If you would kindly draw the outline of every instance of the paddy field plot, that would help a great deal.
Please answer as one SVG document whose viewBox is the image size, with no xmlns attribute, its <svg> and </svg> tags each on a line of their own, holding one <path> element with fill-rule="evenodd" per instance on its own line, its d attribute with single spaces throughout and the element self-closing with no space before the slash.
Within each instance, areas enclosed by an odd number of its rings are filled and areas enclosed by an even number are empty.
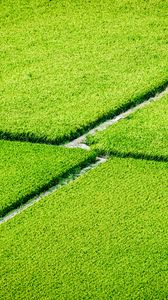
<svg viewBox="0 0 168 300">
<path fill-rule="evenodd" d="M 162 300 L 168 298 L 168 277 L 167 273 L 168 241 L 167 227 L 168 193 L 168 96 L 165 96 L 94 136 L 88 136 L 87 143 L 91 146 L 89 151 L 81 149 L 69 149 L 62 146 L 68 141 L 87 133 L 90 129 L 165 89 L 168 83 L 167 0 L 113 0 L 72 0 L 2 0 L 0 12 L 1 73 L 0 102 L 0 213 L 2 217 L 0 229 L 0 299 L 6 300 L 55 299 L 75 300 L 84 299 L 106 300 L 113 299 L 153 299 Z M 97 156 L 107 155 L 107 162 L 84 174 L 80 170 L 89 164 L 90 169 Z M 47 196 L 48 189 L 66 178 L 73 178 L 72 182 Z M 11 211 L 25 203 L 26 210 L 15 210 L 15 217 Z M 37 203 L 32 200 L 35 195 L 38 199 L 42 191 L 46 192 Z M 80 174 L 80 178 L 74 179 L 74 174 Z M 28 200 L 34 205 L 28 207 Z"/>
<path fill-rule="evenodd" d="M 162 98 L 135 112 L 124 119 L 113 125 L 104 131 L 98 133 L 94 136 L 88 136 L 88 143 L 92 145 L 93 149 L 97 149 L 99 153 L 127 155 L 139 156 L 149 158 L 153 158 L 157 160 L 168 160 L 168 97 L 167 95 Z"/>
<path fill-rule="evenodd" d="M 60 179 L 73 173 L 78 167 L 79 169 L 95 159 L 95 154 L 81 149 L 72 149 L 74 150 L 48 145 L 34 144 L 28 143 L 4 141 L 0 141 L 0 215 L 2 216 L 12 209 L 25 202 L 40 192 L 56 184 Z"/>
<path fill-rule="evenodd" d="M 167 230 L 167 215 L 168 183 L 167 179 L 168 163 L 140 160 L 129 158 L 114 158 L 79 178 L 74 182 L 35 204 L 30 208 L 1 226 L 1 284 L 1 299 L 119 299 L 166 299 L 168 293 L 167 260 L 168 239 Z"/>
<path fill-rule="evenodd" d="M 46 0 L 16 1 L 2 0 L 1 7 L 1 73 L 0 132 L 1 138 L 48 142 L 57 144 L 73 138 L 98 122 L 128 107 L 132 104 L 142 100 L 144 95 L 152 93 L 167 82 L 168 65 L 167 23 L 166 13 L 167 1 L 154 0 L 150 1 L 123 0 L 119 1 L 50 1 Z"/>
</svg>

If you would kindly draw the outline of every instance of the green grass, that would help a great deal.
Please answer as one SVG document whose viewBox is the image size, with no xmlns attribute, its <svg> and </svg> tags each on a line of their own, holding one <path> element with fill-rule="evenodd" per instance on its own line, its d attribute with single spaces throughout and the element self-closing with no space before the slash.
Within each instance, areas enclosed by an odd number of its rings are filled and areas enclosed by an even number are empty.
<svg viewBox="0 0 168 300">
<path fill-rule="evenodd" d="M 139 111 L 105 131 L 87 139 L 93 151 L 88 152 L 81 149 L 70 149 L 48 145 L 42 143 L 58 144 L 77 136 L 102 121 L 130 107 L 161 90 L 168 84 L 168 44 L 166 36 L 167 25 L 166 12 L 168 5 L 168 0 L 85 0 L 2 0 L 0 16 L 1 32 L 0 42 L 2 46 L 0 56 L 1 70 L 0 139 L 19 140 L 21 142 L 0 140 L 0 214 L 3 216 L 41 192 L 56 184 L 65 177 L 71 176 L 82 167 L 95 160 L 96 152 L 151 159 L 147 160 L 114 157 L 104 164 L 89 172 L 51 195 L 44 198 L 1 226 L 0 241 L 0 299 L 77 299 L 150 299 L 167 299 L 168 293 L 167 259 L 168 255 L 167 214 L 168 184 L 167 180 L 168 163 L 160 160 L 168 160 L 168 96 Z M 23 143 L 21 140 L 41 143 L 42 144 Z"/>
<path fill-rule="evenodd" d="M 167 218 L 168 180 L 167 182 L 168 167 L 167 163 L 132 159 L 113 158 L 108 162 L 86 174 L 67 186 L 37 203 L 8 222 L 1 225 L 1 299 L 119 299 L 167 299 L 168 291 L 167 262 L 168 247 Z"/>
<path fill-rule="evenodd" d="M 88 144 L 93 144 L 92 147 L 102 153 L 125 155 L 130 155 L 148 158 L 152 158 L 158 160 L 168 160 L 168 95 L 155 102 L 139 110 L 126 118 L 111 126 L 104 131 L 98 133 L 94 136 L 88 136 Z"/>
<path fill-rule="evenodd" d="M 14 208 L 23 203 L 40 192 L 57 183 L 59 179 L 73 173 L 76 169 L 85 165 L 95 159 L 95 154 L 79 149 L 70 149 L 53 146 L 18 142 L 0 141 L 0 170 L 1 168 L 0 177 L 0 215 L 2 216 Z"/>
<path fill-rule="evenodd" d="M 42 141 L 57 143 L 70 139 L 102 120 L 128 107 L 133 103 L 141 101 L 146 93 L 152 94 L 157 88 L 168 81 L 168 51 L 166 35 L 167 23 L 166 15 L 167 1 L 158 0 L 144 1 L 131 0 L 113 1 L 103 0 L 79 1 L 19 0 L 1 0 L 1 51 L 2 77 L 0 109 L 0 136 L 9 139 L 26 139 L 32 141 Z"/>
</svg>

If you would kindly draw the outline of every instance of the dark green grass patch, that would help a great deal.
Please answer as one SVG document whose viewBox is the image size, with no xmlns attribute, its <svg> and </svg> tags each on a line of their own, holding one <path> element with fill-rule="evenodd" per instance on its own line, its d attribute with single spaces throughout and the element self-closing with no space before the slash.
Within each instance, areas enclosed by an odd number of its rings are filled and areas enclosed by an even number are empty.
<svg viewBox="0 0 168 300">
<path fill-rule="evenodd" d="M 128 155 L 136 157 L 144 157 L 149 159 L 162 160 L 168 161 L 168 96 L 166 95 L 161 99 L 141 109 L 124 119 L 113 125 L 104 131 L 98 133 L 94 136 L 88 136 L 88 144 L 93 144 L 93 149 L 97 149 L 99 152 L 104 153 L 128 156 Z"/>
<path fill-rule="evenodd" d="M 62 147 L 58 147 L 46 145 L 42 145 L 27 143 L 3 141 L 0 141 L 0 215 L 2 216 L 12 209 L 25 202 L 33 196 L 57 183 L 60 178 L 67 176 L 72 173 L 77 169 L 85 165 L 95 159 L 95 154 L 79 149 L 67 149 Z"/>
<path fill-rule="evenodd" d="M 142 101 L 145 95 L 151 95 L 168 81 L 168 51 L 166 34 L 167 26 L 166 11 L 167 1 L 154 0 L 150 1 L 137 1 L 133 0 L 111 1 L 106 0 L 102 1 L 79 1 L 17 0 L 3 0 L 1 6 L 1 54 L 2 76 L 0 110 L 0 136 L 7 139 L 19 139 L 42 142 L 59 143 L 76 136 L 97 123 L 127 108 L 138 101 Z"/>
<path fill-rule="evenodd" d="M 151 162 L 143 160 L 113 158 L 109 161 L 81 177 L 73 183 L 63 188 L 56 193 L 42 200 L 10 221 L 1 225 L 1 299 L 8 299 L 121 299 L 167 299 L 168 291 L 167 262 L 168 253 L 167 216 L 168 183 L 167 179 L 168 164 L 160 162 Z"/>
</svg>

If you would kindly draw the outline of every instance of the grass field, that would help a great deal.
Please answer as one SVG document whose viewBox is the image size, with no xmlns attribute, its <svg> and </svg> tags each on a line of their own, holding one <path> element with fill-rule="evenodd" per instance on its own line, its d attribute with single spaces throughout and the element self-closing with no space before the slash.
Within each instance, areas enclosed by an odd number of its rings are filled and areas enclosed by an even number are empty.
<svg viewBox="0 0 168 300">
<path fill-rule="evenodd" d="M 134 103 L 142 100 L 145 94 L 151 94 L 166 82 L 168 83 L 167 30 L 166 10 L 168 3 L 162 0 L 142 1 L 133 0 L 111 1 L 106 0 L 102 1 L 79 1 L 19 0 L 2 0 L 1 8 L 1 53 L 2 75 L 0 110 L 0 134 L 2 138 L 58 143 L 72 138 L 105 118 L 118 112 Z"/>
<path fill-rule="evenodd" d="M 157 160 L 168 160 L 168 95 L 159 100 L 134 113 L 126 118 L 111 126 L 104 131 L 98 133 L 94 136 L 88 136 L 88 144 L 92 144 L 93 149 L 97 149 L 99 153 L 113 154 L 128 155 L 139 156 L 149 158 L 153 158 Z"/>
<path fill-rule="evenodd" d="M 167 16 L 168 0 L 23 0 L 1 0 L 0 9 L 0 61 L 1 65 L 0 110 L 0 299 L 5 300 L 81 300 L 110 300 L 163 300 L 168 299 L 168 235 L 167 231 L 168 217 L 168 95 L 163 97 L 145 107 L 140 109 L 102 132 L 87 136 L 87 132 L 101 123 L 163 91 L 168 85 L 168 42 L 167 35 L 168 21 Z M 68 148 L 76 143 L 62 145 L 85 133 L 80 139 L 82 149 Z M 49 188 L 59 184 L 59 189 L 48 192 Z M 85 135 L 90 148 L 83 144 Z M 39 200 L 35 204 L 34 197 Z"/>
<path fill-rule="evenodd" d="M 166 299 L 168 294 L 167 260 L 168 238 L 167 232 L 168 182 L 166 178 L 168 170 L 168 163 L 153 162 L 142 160 L 118 158 L 113 158 L 108 162 L 91 171 L 57 192 L 42 200 L 29 209 L 8 222 L 1 225 L 1 295 L 1 299 Z"/>
<path fill-rule="evenodd" d="M 5 214 L 20 204 L 25 202 L 33 196 L 57 183 L 60 178 L 70 175 L 77 169 L 85 165 L 95 159 L 95 154 L 79 149 L 70 149 L 48 145 L 44 145 L 18 142 L 0 141 L 0 171 L 1 169 L 0 178 L 0 216 Z"/>
</svg>

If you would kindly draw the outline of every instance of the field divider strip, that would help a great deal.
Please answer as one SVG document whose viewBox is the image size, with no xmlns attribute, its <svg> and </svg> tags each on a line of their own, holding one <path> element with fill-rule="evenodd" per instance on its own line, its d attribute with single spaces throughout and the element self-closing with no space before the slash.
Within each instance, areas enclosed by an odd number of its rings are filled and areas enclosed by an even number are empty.
<svg viewBox="0 0 168 300">
<path fill-rule="evenodd" d="M 100 116 L 95 120 L 94 120 L 89 123 L 84 125 L 73 131 L 69 134 L 54 138 L 49 138 L 46 136 L 40 137 L 42 136 L 36 136 L 36 134 L 32 133 L 20 132 L 22 133 L 15 132 L 11 132 L 0 130 L 0 139 L 3 140 L 27 142 L 38 144 L 55 145 L 60 146 L 64 146 L 73 148 L 78 147 L 87 149 L 84 145 L 78 146 L 72 146 L 75 141 L 76 141 L 76 144 L 82 144 L 82 142 L 77 142 L 79 140 L 83 141 L 88 134 L 92 134 L 92 131 L 97 131 L 99 127 L 105 126 L 104 131 L 107 127 L 111 125 L 110 121 L 117 118 L 122 115 L 144 103 L 154 101 L 150 99 L 154 99 L 159 98 L 168 93 L 168 79 L 154 87 L 150 90 L 148 90 L 134 97 L 129 99 L 129 101 L 122 105 Z"/>
<path fill-rule="evenodd" d="M 36 203 L 45 197 L 53 193 L 64 186 L 65 186 L 72 182 L 79 177 L 86 173 L 90 170 L 95 168 L 99 165 L 106 162 L 107 158 L 105 157 L 96 157 L 95 162 L 93 162 L 88 165 L 80 170 L 81 171 L 73 174 L 70 174 L 67 178 L 63 179 L 58 183 L 50 188 L 44 192 L 43 192 L 29 200 L 26 203 L 11 211 L 3 217 L 0 220 L 0 224 L 2 224 L 7 221 L 11 219 Z"/>
<path fill-rule="evenodd" d="M 144 107 L 154 101 L 161 99 L 164 95 L 168 94 L 168 87 L 166 87 L 163 91 L 150 98 L 123 112 L 118 115 L 114 116 L 114 117 L 103 122 L 99 125 L 93 128 L 86 133 L 77 138 L 72 141 L 61 145 L 67 148 L 81 148 L 85 150 L 90 150 L 90 148 L 86 143 L 86 139 L 88 135 L 95 135 L 97 132 L 102 131 L 106 129 L 110 126 L 125 118 L 136 111 Z M 35 203 L 39 201 L 43 198 L 53 193 L 62 187 L 68 184 L 90 170 L 95 168 L 100 164 L 106 162 L 108 158 L 107 158 L 106 154 L 102 154 L 106 156 L 98 156 L 95 158 L 95 162 L 92 162 L 88 165 L 82 168 L 79 172 L 71 174 L 66 178 L 62 178 L 59 182 L 52 187 L 27 201 L 26 203 L 11 211 L 4 216 L 0 219 L 0 224 L 1 224 L 11 219 L 15 216 L 19 214 Z M 120 155 L 116 153 L 111 154 L 115 156 L 120 156 Z M 96 153 L 99 155 L 101 155 L 101 153 Z M 140 158 L 139 156 L 135 158 Z M 124 157 L 124 155 L 121 156 Z M 150 159 L 152 158 L 147 158 Z"/>
<path fill-rule="evenodd" d="M 87 136 L 91 135 L 95 135 L 96 133 L 100 131 L 104 131 L 106 129 L 110 126 L 118 122 L 123 119 L 132 114 L 138 110 L 143 108 L 148 105 L 152 102 L 156 101 L 160 99 L 167 94 L 168 94 L 168 88 L 167 86 L 165 90 L 161 92 L 156 94 L 154 97 L 150 97 L 150 98 L 131 108 L 124 112 L 123 112 L 116 116 L 112 118 L 107 120 L 89 131 L 81 136 L 68 143 L 64 144 L 64 147 L 69 148 L 81 148 L 86 150 L 90 150 L 90 147 L 86 144 L 86 140 Z"/>
</svg>

